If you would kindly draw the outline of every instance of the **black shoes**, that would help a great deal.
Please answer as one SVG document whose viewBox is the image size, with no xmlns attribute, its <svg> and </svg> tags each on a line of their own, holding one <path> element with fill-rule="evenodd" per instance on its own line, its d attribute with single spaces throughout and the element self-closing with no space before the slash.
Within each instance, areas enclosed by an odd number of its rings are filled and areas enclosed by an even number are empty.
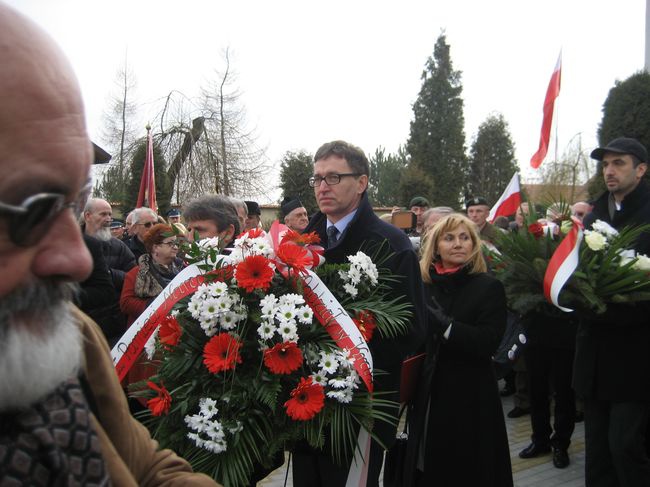
<svg viewBox="0 0 650 487">
<path fill-rule="evenodd" d="M 552 460 L 553 464 L 556 468 L 562 469 L 567 467 L 570 463 L 568 453 L 566 449 L 557 448 L 553 447 L 553 456 Z"/>
<path fill-rule="evenodd" d="M 528 408 L 522 408 L 518 406 L 517 406 L 507 413 L 507 417 L 512 418 L 517 418 L 525 415 L 530 413 L 530 409 Z"/>
<path fill-rule="evenodd" d="M 537 456 L 549 453 L 551 451 L 551 447 L 547 445 L 541 445 L 533 442 L 519 453 L 519 457 L 523 459 L 527 459 L 537 457 Z M 568 455 L 567 457 L 567 463 L 568 461 Z"/>
</svg>

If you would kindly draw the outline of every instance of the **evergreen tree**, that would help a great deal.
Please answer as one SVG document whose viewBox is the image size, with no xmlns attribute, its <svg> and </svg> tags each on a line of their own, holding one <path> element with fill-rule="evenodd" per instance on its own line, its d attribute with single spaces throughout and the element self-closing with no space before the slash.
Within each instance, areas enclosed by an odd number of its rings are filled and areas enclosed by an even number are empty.
<svg viewBox="0 0 650 487">
<path fill-rule="evenodd" d="M 156 190 L 156 198 L 158 206 L 158 214 L 164 216 L 170 208 L 170 204 L 172 191 L 166 171 L 166 163 L 163 154 L 158 145 L 154 142 L 153 152 L 154 164 L 154 170 Z M 131 171 L 125 203 L 126 207 L 125 214 L 136 207 L 146 155 L 147 144 L 146 136 L 139 145 L 134 153 L 131 163 Z"/>
<path fill-rule="evenodd" d="M 384 148 L 378 147 L 373 155 L 369 157 L 370 171 L 370 178 L 368 190 L 368 195 L 373 205 L 380 206 L 388 206 L 399 205 L 398 194 L 400 178 L 407 165 L 408 157 L 403 147 L 400 147 L 397 154 L 386 154 Z"/>
<path fill-rule="evenodd" d="M 430 199 L 433 205 L 443 205 L 457 207 L 460 201 L 460 197 L 466 187 L 468 166 L 465 151 L 465 144 L 461 73 L 453 69 L 450 53 L 450 47 L 443 32 L 435 44 L 433 56 L 427 60 L 425 69 L 422 74 L 422 85 L 417 99 L 413 106 L 414 117 L 410 127 L 410 136 L 406 146 L 411 158 L 411 162 L 431 178 L 434 184 Z"/>
<path fill-rule="evenodd" d="M 314 189 L 309 186 L 308 181 L 313 174 L 313 156 L 303 150 L 296 152 L 290 151 L 286 152 L 282 159 L 280 169 L 280 186 L 282 190 L 282 197 L 287 196 L 298 197 L 306 209 L 309 215 L 313 214 L 318 208 L 315 197 Z"/>
<path fill-rule="evenodd" d="M 598 132 L 598 138 L 600 146 L 604 146 L 613 139 L 619 137 L 631 137 L 640 141 L 646 148 L 650 148 L 650 76 L 648 72 L 643 71 L 634 74 L 623 81 L 616 81 L 614 86 L 610 91 L 603 105 L 603 116 Z M 606 189 L 603 181 L 601 164 L 598 164 L 596 173 L 588 183 L 588 189 L 590 197 L 595 197 Z M 646 177 L 650 177 L 650 174 L 646 173 Z"/>
<path fill-rule="evenodd" d="M 470 164 L 468 180 L 468 190 L 469 196 L 483 196 L 491 206 L 497 201 L 513 175 L 518 169 L 515 158 L 515 151 L 507 123 L 502 114 L 496 114 L 488 117 L 479 127 L 477 134 L 470 151 Z"/>
<path fill-rule="evenodd" d="M 395 203 L 406 208 L 414 196 L 425 196 L 431 203 L 430 195 L 432 194 L 434 185 L 432 177 L 423 171 L 420 167 L 410 164 L 402 173 L 400 178 L 396 196 L 393 198 L 399 200 Z M 457 201 L 452 207 L 458 207 Z"/>
</svg>

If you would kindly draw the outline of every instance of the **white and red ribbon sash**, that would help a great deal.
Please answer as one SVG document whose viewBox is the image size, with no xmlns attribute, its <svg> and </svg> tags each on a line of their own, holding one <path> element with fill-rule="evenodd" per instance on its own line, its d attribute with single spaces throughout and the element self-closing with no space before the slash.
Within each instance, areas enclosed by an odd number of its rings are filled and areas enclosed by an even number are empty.
<svg viewBox="0 0 650 487">
<path fill-rule="evenodd" d="M 154 332 L 162 318 L 167 315 L 179 300 L 194 293 L 205 280 L 204 273 L 196 264 L 184 268 L 165 288 L 129 328 L 112 349 L 111 354 L 119 380 L 122 381 L 139 356 L 148 340 Z"/>
<path fill-rule="evenodd" d="M 575 218 L 572 218 L 573 224 L 572 228 L 560 244 L 549 261 L 543 282 L 544 294 L 547 300 L 563 311 L 570 312 L 574 310 L 560 306 L 558 302 L 559 294 L 579 264 L 579 253 L 580 247 L 583 237 L 583 226 L 581 222 Z"/>
</svg>

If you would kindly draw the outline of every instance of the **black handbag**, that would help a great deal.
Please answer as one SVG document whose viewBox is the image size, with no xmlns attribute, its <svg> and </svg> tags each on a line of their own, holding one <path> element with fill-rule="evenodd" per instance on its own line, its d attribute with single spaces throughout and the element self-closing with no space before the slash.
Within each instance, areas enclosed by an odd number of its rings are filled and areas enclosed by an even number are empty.
<svg viewBox="0 0 650 487">
<path fill-rule="evenodd" d="M 408 427 L 406 421 L 403 431 L 397 435 L 396 439 L 392 446 L 387 450 L 385 458 L 383 480 L 384 487 L 401 487 L 403 484 L 403 477 L 407 452 L 408 436 Z M 400 420 L 407 405 L 403 405 L 399 414 L 399 420 Z"/>
</svg>

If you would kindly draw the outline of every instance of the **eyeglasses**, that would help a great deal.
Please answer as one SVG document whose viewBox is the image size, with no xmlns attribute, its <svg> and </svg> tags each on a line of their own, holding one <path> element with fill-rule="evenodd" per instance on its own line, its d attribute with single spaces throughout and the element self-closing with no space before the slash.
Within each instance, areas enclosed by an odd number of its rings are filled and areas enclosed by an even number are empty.
<svg viewBox="0 0 650 487">
<path fill-rule="evenodd" d="M 323 177 L 319 176 L 313 176 L 309 178 L 308 183 L 310 187 L 319 187 L 323 180 L 328 186 L 340 184 L 341 178 L 349 176 L 361 176 L 361 173 L 346 173 L 338 174 L 334 174 L 329 174 Z"/>
<path fill-rule="evenodd" d="M 137 225 L 141 225 L 145 227 L 145 228 L 149 228 L 155 224 L 157 222 L 147 222 L 145 223 L 136 223 Z"/>
<path fill-rule="evenodd" d="M 28 197 L 19 206 L 0 202 L 0 214 L 7 214 L 9 226 L 8 231 L 11 241 L 19 247 L 28 247 L 36 244 L 45 236 L 58 216 L 65 210 L 71 208 L 77 220 L 81 214 L 92 191 L 92 180 L 89 179 L 85 186 L 81 189 L 74 200 L 66 203 L 67 196 L 59 193 L 41 193 Z"/>
<path fill-rule="evenodd" d="M 167 245 L 171 247 L 174 247 L 179 248 L 179 244 L 178 241 L 176 241 L 164 242 L 164 241 L 159 244 L 160 245 Z"/>
</svg>

